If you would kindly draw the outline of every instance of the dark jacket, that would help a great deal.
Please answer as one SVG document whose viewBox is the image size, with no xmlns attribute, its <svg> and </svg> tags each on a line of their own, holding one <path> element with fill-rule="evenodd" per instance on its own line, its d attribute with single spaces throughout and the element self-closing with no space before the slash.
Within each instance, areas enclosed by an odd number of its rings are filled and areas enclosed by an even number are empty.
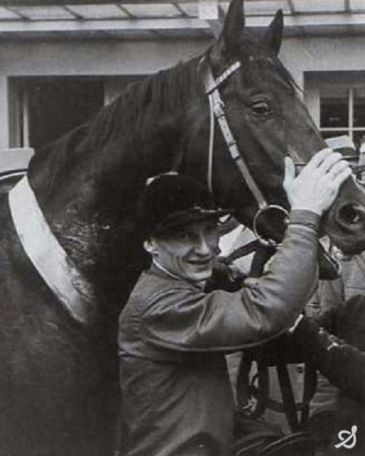
<svg viewBox="0 0 365 456">
<path fill-rule="evenodd" d="M 120 318 L 119 344 L 120 366 L 120 379 L 123 397 L 123 410 L 128 430 L 128 456 L 228 456 L 233 435 L 233 400 L 224 357 L 225 353 L 261 343 L 291 326 L 312 293 L 316 280 L 317 237 L 315 228 L 319 218 L 310 212 L 294 211 L 284 242 L 263 276 L 240 290 L 232 293 L 220 290 L 206 293 L 189 282 L 171 277 L 154 266 L 140 277 Z"/>
<path fill-rule="evenodd" d="M 316 321 L 307 317 L 304 317 L 294 332 L 292 341 L 297 347 L 298 351 L 306 355 L 314 362 L 321 373 L 327 377 L 329 381 L 340 389 L 341 393 L 360 403 L 365 407 L 365 356 L 364 347 L 360 346 L 360 336 L 357 340 L 351 340 L 351 335 L 349 334 L 346 340 L 350 339 L 351 345 L 343 340 L 328 332 L 329 331 L 343 337 L 345 328 L 349 322 L 350 311 L 356 299 L 352 298 L 350 302 L 340 310 L 334 309 L 326 314 Z M 357 313 L 358 319 L 351 324 L 353 337 L 360 323 L 363 327 L 362 332 L 365 333 L 365 311 Z M 365 309 L 365 298 L 358 297 L 357 300 L 361 299 L 363 308 Z M 338 321 L 342 314 L 343 316 L 342 322 Z M 344 309 L 348 309 L 348 313 L 344 314 Z"/>
<path fill-rule="evenodd" d="M 294 332 L 292 340 L 299 351 L 309 357 L 323 375 L 327 377 L 329 381 L 340 389 L 333 427 L 333 434 L 328 449 L 328 455 L 344 456 L 346 455 L 361 456 L 365 455 L 365 296 L 354 296 L 337 308 L 333 308 L 320 317 L 317 322 L 306 317 L 302 320 Z M 347 432 L 351 430 L 353 426 L 357 426 L 356 439 L 356 445 L 351 450 L 345 447 L 335 448 L 340 443 L 339 434 L 343 430 Z"/>
</svg>

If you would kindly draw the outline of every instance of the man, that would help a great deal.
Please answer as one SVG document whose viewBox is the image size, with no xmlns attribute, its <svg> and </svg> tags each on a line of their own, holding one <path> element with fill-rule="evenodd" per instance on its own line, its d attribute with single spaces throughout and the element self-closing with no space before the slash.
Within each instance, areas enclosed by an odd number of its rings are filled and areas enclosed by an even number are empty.
<svg viewBox="0 0 365 456">
<path fill-rule="evenodd" d="M 294 166 L 289 158 L 286 162 L 285 187 L 291 207 L 290 219 L 284 242 L 263 276 L 236 292 L 217 290 L 206 293 L 203 288 L 211 276 L 216 258 L 219 252 L 217 225 L 219 217 L 226 212 L 214 207 L 209 193 L 203 185 L 191 178 L 174 174 L 159 175 L 147 186 L 140 200 L 141 225 L 144 230 L 144 248 L 152 255 L 152 266 L 139 279 L 120 318 L 119 344 L 121 385 L 123 396 L 123 410 L 128 430 L 127 456 L 227 456 L 233 439 L 233 401 L 224 357 L 225 353 L 264 342 L 284 331 L 292 325 L 312 293 L 317 273 L 317 233 L 320 217 L 332 204 L 342 183 L 352 172 L 340 155 L 326 149 L 316 154 L 298 177 L 294 178 Z"/>
<path fill-rule="evenodd" d="M 334 455 L 339 456 L 350 454 L 354 456 L 363 456 L 365 452 L 365 301 L 364 296 L 354 296 L 339 307 L 333 307 L 315 320 L 305 317 L 299 318 L 292 333 L 290 345 L 307 357 L 326 378 L 334 385 L 339 388 L 339 392 L 333 414 L 327 413 L 320 413 L 311 417 L 311 426 L 315 439 L 323 445 L 326 456 Z M 354 443 L 351 449 L 346 445 L 341 445 L 340 433 L 344 430 L 349 431 L 356 428 L 354 438 L 347 443 Z"/>
</svg>

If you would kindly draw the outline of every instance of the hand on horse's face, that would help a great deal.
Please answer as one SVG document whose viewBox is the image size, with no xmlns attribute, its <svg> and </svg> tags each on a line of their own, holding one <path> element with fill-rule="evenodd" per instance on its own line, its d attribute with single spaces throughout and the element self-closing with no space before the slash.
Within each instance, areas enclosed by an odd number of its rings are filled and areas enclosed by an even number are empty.
<svg viewBox="0 0 365 456">
<path fill-rule="evenodd" d="M 334 152 L 330 149 L 326 148 L 315 154 L 296 178 L 294 164 L 291 158 L 285 157 L 285 172 L 284 187 L 290 204 L 292 209 L 308 210 L 321 215 L 332 205 L 339 191 L 341 185 L 351 174 L 351 170 L 347 162 L 343 160 L 342 155 Z"/>
</svg>

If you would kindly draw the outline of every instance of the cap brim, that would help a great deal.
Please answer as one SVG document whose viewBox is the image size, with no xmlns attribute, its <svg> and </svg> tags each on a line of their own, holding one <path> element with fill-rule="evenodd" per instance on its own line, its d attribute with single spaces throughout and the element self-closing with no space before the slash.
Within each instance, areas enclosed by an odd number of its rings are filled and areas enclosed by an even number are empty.
<svg viewBox="0 0 365 456">
<path fill-rule="evenodd" d="M 161 234 L 170 233 L 176 229 L 185 227 L 190 224 L 202 221 L 209 220 L 217 220 L 221 217 L 232 214 L 233 210 L 225 209 L 209 209 L 195 208 L 192 210 L 188 210 L 176 212 L 172 214 L 163 221 L 157 228 L 153 234 Z"/>
</svg>

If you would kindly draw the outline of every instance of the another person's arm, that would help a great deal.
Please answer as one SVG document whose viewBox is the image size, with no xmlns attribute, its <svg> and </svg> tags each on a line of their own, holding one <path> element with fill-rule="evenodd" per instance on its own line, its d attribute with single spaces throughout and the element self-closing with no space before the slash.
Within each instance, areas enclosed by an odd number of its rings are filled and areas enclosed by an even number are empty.
<svg viewBox="0 0 365 456">
<path fill-rule="evenodd" d="M 365 353 L 330 334 L 322 327 L 312 319 L 303 316 L 292 335 L 292 343 L 296 346 L 300 353 L 308 357 L 313 361 L 319 370 L 332 384 L 336 386 L 345 394 L 354 400 L 365 403 Z"/>
</svg>

